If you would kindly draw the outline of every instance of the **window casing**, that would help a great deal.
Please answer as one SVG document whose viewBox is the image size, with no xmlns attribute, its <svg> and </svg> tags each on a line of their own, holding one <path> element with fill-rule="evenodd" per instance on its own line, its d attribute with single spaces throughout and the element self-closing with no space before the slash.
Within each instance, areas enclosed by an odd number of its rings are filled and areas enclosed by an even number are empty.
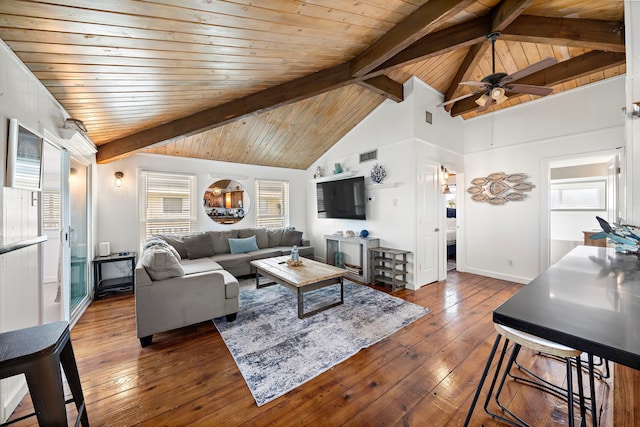
<svg viewBox="0 0 640 427">
<path fill-rule="evenodd" d="M 264 180 L 256 180 L 256 227 L 274 228 L 285 227 L 289 225 L 289 183 L 286 181 Z"/>
<path fill-rule="evenodd" d="M 186 233 L 195 230 L 197 220 L 196 215 L 196 175 L 141 170 L 139 178 L 139 187 L 140 237 L 142 242 L 146 241 L 149 237 L 155 234 Z"/>
</svg>

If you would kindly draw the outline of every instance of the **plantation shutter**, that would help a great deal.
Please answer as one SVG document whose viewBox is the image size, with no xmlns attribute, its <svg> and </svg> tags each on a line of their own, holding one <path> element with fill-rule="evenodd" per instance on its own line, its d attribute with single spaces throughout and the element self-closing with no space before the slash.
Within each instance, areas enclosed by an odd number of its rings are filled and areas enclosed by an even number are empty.
<svg viewBox="0 0 640 427">
<path fill-rule="evenodd" d="M 256 223 L 257 227 L 274 228 L 284 227 L 288 226 L 289 204 L 289 183 L 285 181 L 256 180 Z"/>
<path fill-rule="evenodd" d="M 61 229 L 61 195 L 59 190 L 49 189 L 44 189 L 42 192 L 42 206 L 43 224 L 43 228 L 48 229 Z"/>
<path fill-rule="evenodd" d="M 194 230 L 196 225 L 196 196 L 195 192 L 196 180 L 194 175 L 141 170 L 139 180 L 139 191 L 141 231 L 141 242 L 145 241 L 154 234 L 185 233 Z"/>
</svg>

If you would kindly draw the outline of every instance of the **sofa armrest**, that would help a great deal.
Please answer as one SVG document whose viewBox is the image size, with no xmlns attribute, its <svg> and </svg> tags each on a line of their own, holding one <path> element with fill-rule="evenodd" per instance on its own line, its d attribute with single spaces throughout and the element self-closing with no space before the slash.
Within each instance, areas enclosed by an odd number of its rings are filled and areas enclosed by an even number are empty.
<svg viewBox="0 0 640 427">
<path fill-rule="evenodd" d="M 302 239 L 301 242 L 301 246 L 311 246 L 310 240 L 306 239 Z"/>
</svg>

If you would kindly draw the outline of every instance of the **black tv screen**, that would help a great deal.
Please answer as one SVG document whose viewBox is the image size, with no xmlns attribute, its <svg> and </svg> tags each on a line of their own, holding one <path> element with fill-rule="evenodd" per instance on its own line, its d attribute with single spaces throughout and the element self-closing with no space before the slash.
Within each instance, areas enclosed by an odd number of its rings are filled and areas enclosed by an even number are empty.
<svg viewBox="0 0 640 427">
<path fill-rule="evenodd" d="M 317 183 L 317 206 L 318 218 L 331 218 L 352 219 L 365 220 L 365 188 L 364 177 L 356 177 L 352 178 L 332 181 L 321 182 Z"/>
</svg>

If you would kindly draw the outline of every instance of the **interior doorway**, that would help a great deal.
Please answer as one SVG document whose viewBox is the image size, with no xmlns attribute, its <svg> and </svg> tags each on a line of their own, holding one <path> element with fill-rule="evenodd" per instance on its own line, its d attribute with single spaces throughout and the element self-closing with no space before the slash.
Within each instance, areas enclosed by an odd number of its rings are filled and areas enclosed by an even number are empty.
<svg viewBox="0 0 640 427">
<path fill-rule="evenodd" d="M 445 245 L 443 257 L 446 259 L 446 273 L 457 269 L 457 236 L 458 232 L 457 211 L 457 175 L 455 171 L 443 166 L 442 169 L 442 192 L 444 196 L 444 202 L 445 224 L 444 228 L 445 236 Z"/>
<path fill-rule="evenodd" d="M 548 162 L 549 185 L 548 190 L 549 199 L 548 214 L 548 266 L 553 264 L 578 245 L 593 244 L 588 237 L 592 232 L 601 230 L 595 216 L 602 217 L 611 223 L 619 220 L 620 168 L 621 161 L 619 152 L 603 152 L 565 159 L 555 159 Z"/>
</svg>

